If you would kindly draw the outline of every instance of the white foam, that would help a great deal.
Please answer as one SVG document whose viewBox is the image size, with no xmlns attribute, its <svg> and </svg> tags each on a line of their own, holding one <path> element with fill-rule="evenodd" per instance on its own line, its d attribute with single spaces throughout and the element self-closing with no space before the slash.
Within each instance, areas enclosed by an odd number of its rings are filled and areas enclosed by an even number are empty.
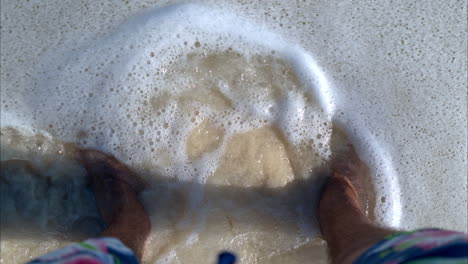
<svg viewBox="0 0 468 264">
<path fill-rule="evenodd" d="M 155 155 L 148 150 L 141 152 L 141 145 L 157 132 L 161 133 L 160 139 L 172 138 L 170 134 L 179 131 L 181 139 L 190 129 L 186 118 L 174 123 L 176 111 L 169 111 L 163 118 L 172 126 L 168 129 L 152 128 L 142 121 L 142 111 L 146 120 L 150 120 L 156 124 L 163 121 L 150 118 L 151 113 L 138 110 L 156 89 L 173 89 L 168 92 L 175 93 L 183 89 L 183 85 L 169 85 L 159 76 L 155 76 L 155 69 L 170 69 L 169 63 L 175 63 L 180 57 L 193 50 L 194 43 L 199 41 L 213 50 L 222 50 L 230 47 L 236 50 L 241 50 L 247 57 L 257 53 L 267 54 L 272 50 L 276 50 L 278 56 L 294 64 L 304 83 L 310 84 L 310 88 L 319 99 L 330 117 L 333 113 L 328 84 L 322 72 L 310 56 L 297 46 L 287 42 L 277 35 L 228 13 L 196 5 L 181 5 L 160 10 L 137 17 L 119 28 L 115 33 L 108 38 L 89 45 L 81 52 L 68 54 L 65 61 L 49 68 L 48 77 L 43 82 L 41 87 L 42 93 L 28 98 L 30 105 L 42 108 L 42 113 L 22 111 L 26 116 L 31 116 L 37 120 L 31 124 L 35 129 L 48 131 L 62 140 L 76 141 L 76 130 L 88 131 L 89 135 L 84 145 L 98 147 L 104 150 L 113 152 L 125 161 L 136 160 L 147 160 Z M 245 112 L 273 121 L 279 112 L 282 116 L 278 123 L 290 122 L 284 128 L 295 128 L 310 134 L 311 129 L 306 129 L 304 124 L 310 121 L 303 111 L 304 105 L 293 98 L 289 98 L 285 106 L 270 114 L 271 103 L 265 104 L 261 101 L 255 104 L 248 100 L 246 105 L 242 105 L 245 100 L 236 100 L 236 107 L 247 108 Z M 171 146 L 176 155 L 183 153 L 182 146 L 170 140 L 166 142 L 160 142 L 161 148 Z M 174 155 L 174 160 L 181 160 L 170 169 L 171 173 L 187 161 L 182 157 Z M 234 129 L 239 132 L 253 128 L 237 125 Z M 300 142 L 292 132 L 289 136 L 294 143 Z M 188 178 L 183 171 L 177 171 L 182 178 Z M 115 146 L 119 146 L 124 150 L 115 152 Z M 137 134 L 139 130 L 144 130 L 144 135 Z M 183 78 L 179 78 L 176 82 L 183 82 Z M 54 128 L 48 128 L 51 123 Z M 147 56 L 154 53 L 154 57 Z M 59 94 L 55 87 L 59 87 Z"/>
<path fill-rule="evenodd" d="M 150 162 L 162 176 L 176 178 L 182 181 L 196 181 L 203 184 L 214 171 L 226 147 L 225 143 L 212 153 L 194 162 L 188 160 L 185 150 L 184 140 L 196 124 L 191 122 L 193 116 L 185 115 L 174 99 L 162 108 L 166 111 L 159 116 L 148 106 L 152 96 L 168 92 L 174 95 L 189 90 L 188 78 L 164 79 L 175 70 L 180 70 L 180 65 L 187 61 L 186 54 L 194 52 L 222 52 L 229 48 L 247 58 L 262 54 L 280 58 L 290 63 L 305 87 L 313 94 L 324 113 L 320 113 L 316 108 L 306 109 L 307 104 L 300 93 L 291 90 L 282 101 L 272 101 L 258 93 L 254 96 L 242 98 L 225 83 L 219 85 L 220 90 L 232 100 L 236 110 L 222 115 L 201 104 L 195 107 L 202 116 L 217 124 L 223 124 L 226 131 L 226 138 L 236 133 L 248 131 L 266 124 L 277 124 L 294 145 L 320 135 L 328 135 L 332 118 L 341 119 L 335 115 L 336 105 L 347 101 L 338 102 L 335 88 L 314 58 L 315 54 L 310 54 L 298 45 L 272 32 L 268 26 L 250 23 L 249 20 L 224 10 L 217 10 L 210 7 L 189 4 L 173 6 L 139 15 L 120 26 L 101 40 L 90 42 L 72 51 L 67 52 L 59 61 L 46 61 L 43 71 L 33 91 L 25 89 L 19 99 L 12 96 L 3 96 L 1 116 L 2 126 L 16 126 L 32 134 L 37 132 L 48 133 L 52 137 L 112 152 L 122 160 L 134 165 L 143 162 Z M 400 183 L 393 165 L 394 161 L 382 139 L 365 129 L 365 121 L 356 116 L 348 115 L 350 122 L 344 123 L 359 144 L 360 152 L 370 164 L 376 177 L 375 181 L 378 197 L 386 197 L 385 202 L 377 201 L 377 209 L 380 221 L 398 228 L 402 221 L 402 212 Z M 320 141 L 326 147 L 319 153 L 324 160 L 329 156 L 326 136 Z M 89 135 L 84 138 L 77 138 L 78 131 L 84 131 Z M 26 106 L 15 104 L 14 100 L 23 100 Z M 232 124 L 228 125 L 225 120 L 230 120 Z"/>
</svg>

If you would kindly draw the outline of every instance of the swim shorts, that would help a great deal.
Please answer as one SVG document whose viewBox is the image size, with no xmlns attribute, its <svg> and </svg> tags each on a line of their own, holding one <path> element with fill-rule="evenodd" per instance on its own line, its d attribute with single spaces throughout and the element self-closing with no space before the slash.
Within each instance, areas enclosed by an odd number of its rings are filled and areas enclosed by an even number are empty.
<svg viewBox="0 0 468 264">
<path fill-rule="evenodd" d="M 468 264 L 468 239 L 467 234 L 457 232 L 438 229 L 422 229 L 409 232 L 401 232 L 390 235 L 380 242 L 373 246 L 361 255 L 354 263 L 357 264 L 395 264 L 399 263 L 412 264 L 437 264 L 441 263 L 448 264 Z"/>
<path fill-rule="evenodd" d="M 139 263 L 133 252 L 117 239 L 113 238 L 97 238 L 95 239 L 90 239 L 80 243 L 75 243 L 47 254 L 31 261 L 29 264 L 106 264 L 135 264 Z"/>
<path fill-rule="evenodd" d="M 424 229 L 408 232 L 401 232 L 390 235 L 380 242 L 373 246 L 361 255 L 354 264 L 396 264 L 400 263 L 411 264 L 437 264 L 441 263 L 448 264 L 468 264 L 468 238 L 466 234 L 457 232 L 438 229 Z M 35 264 L 135 264 L 139 262 L 131 250 L 125 246 L 118 240 L 114 238 L 99 238 L 97 239 L 90 239 L 80 243 L 76 243 L 38 258 L 28 263 Z M 235 256 L 229 253 L 221 253 L 219 257 L 218 263 L 223 264 L 233 264 L 236 260 Z"/>
</svg>

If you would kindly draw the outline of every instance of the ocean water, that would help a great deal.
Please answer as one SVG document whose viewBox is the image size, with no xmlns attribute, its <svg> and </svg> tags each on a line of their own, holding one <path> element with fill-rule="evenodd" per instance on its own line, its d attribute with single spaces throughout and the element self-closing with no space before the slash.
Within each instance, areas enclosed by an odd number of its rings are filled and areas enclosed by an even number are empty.
<svg viewBox="0 0 468 264">
<path fill-rule="evenodd" d="M 291 2 L 233 1 L 186 4 L 177 1 L 91 2 L 54 1 L 17 3 L 2 1 L 1 64 L 2 263 L 19 263 L 74 241 L 97 235 L 104 227 L 98 215 L 92 195 L 86 187 L 86 176 L 82 167 L 73 160 L 74 144 L 110 152 L 133 168 L 149 182 L 141 197 L 151 216 L 153 229 L 146 247 L 144 263 L 180 263 L 213 261 L 218 251 L 228 249 L 237 253 L 243 263 L 299 263 L 313 259 L 318 263 L 326 263 L 326 246 L 319 236 L 314 210 L 333 144 L 332 132 L 337 124 L 348 133 L 360 156 L 369 165 L 375 202 L 368 212 L 380 223 L 398 228 L 409 229 L 432 226 L 466 231 L 466 77 L 466 21 L 462 19 L 467 7 L 460 1 L 386 4 L 363 1 L 358 4 L 345 1 Z"/>
</svg>

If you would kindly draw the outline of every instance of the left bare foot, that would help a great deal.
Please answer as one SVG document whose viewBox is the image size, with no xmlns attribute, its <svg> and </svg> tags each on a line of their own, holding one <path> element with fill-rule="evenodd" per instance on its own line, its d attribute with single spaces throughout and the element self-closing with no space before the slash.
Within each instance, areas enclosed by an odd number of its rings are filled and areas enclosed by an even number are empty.
<svg viewBox="0 0 468 264">
<path fill-rule="evenodd" d="M 120 214 L 123 208 L 123 202 L 129 200 L 127 196 L 135 196 L 131 198 L 136 198 L 139 193 L 144 189 L 144 182 L 136 175 L 124 164 L 111 155 L 96 150 L 88 149 L 83 149 L 78 151 L 77 159 L 81 162 L 86 169 L 90 178 L 90 185 L 95 195 L 96 200 L 100 213 L 107 225 L 110 225 L 115 218 Z"/>
<path fill-rule="evenodd" d="M 77 158 L 85 167 L 88 173 L 99 210 L 108 227 L 101 235 L 107 237 L 114 237 L 120 239 L 127 247 L 131 248 L 137 257 L 141 259 L 143 255 L 143 249 L 151 228 L 151 224 L 149 216 L 139 199 L 138 194 L 144 189 L 144 182 L 125 165 L 112 156 L 99 151 L 88 149 L 78 150 Z"/>
</svg>

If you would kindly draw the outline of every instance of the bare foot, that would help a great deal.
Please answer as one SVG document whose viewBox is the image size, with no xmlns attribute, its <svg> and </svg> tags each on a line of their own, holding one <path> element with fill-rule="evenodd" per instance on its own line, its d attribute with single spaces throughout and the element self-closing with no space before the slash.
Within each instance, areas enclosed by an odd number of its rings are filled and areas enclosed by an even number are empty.
<svg viewBox="0 0 468 264">
<path fill-rule="evenodd" d="M 90 182 L 90 185 L 95 195 L 96 201 L 101 214 L 101 215 L 108 226 L 116 216 L 120 213 L 122 206 L 123 195 L 127 193 L 137 195 L 143 190 L 144 182 L 133 173 L 130 170 L 127 166 L 120 162 L 114 157 L 99 151 L 90 149 L 83 149 L 78 151 L 78 155 L 77 158 L 87 170 Z"/>
<path fill-rule="evenodd" d="M 371 188 L 366 181 L 370 180 L 368 167 L 359 157 L 351 144 L 343 132 L 339 130 L 334 130 L 334 140 L 332 137 L 332 170 L 333 172 L 324 188 L 321 198 L 319 208 L 319 219 L 323 237 L 327 241 L 332 261 L 332 263 L 350 263 L 372 244 L 377 242 L 394 231 L 375 226 L 368 217 L 368 212 L 370 200 L 368 192 Z"/>
<path fill-rule="evenodd" d="M 373 218 L 373 207 L 375 196 L 374 198 L 373 188 L 370 176 L 370 170 L 366 163 L 362 161 L 356 152 L 354 147 L 345 132 L 335 125 L 333 129 L 332 140 L 332 158 L 331 167 L 334 177 L 345 178 L 349 181 L 356 192 L 360 206 L 364 212 L 369 217 Z"/>
<path fill-rule="evenodd" d="M 149 217 L 138 198 L 138 194 L 144 189 L 144 181 L 136 175 L 125 165 L 112 156 L 99 151 L 88 149 L 78 150 L 77 158 L 85 167 L 90 178 L 91 187 L 95 195 L 98 208 L 102 216 L 108 227 L 101 235 L 119 238 L 126 246 L 130 247 L 139 258 L 142 257 L 144 244 L 151 228 Z"/>
</svg>

